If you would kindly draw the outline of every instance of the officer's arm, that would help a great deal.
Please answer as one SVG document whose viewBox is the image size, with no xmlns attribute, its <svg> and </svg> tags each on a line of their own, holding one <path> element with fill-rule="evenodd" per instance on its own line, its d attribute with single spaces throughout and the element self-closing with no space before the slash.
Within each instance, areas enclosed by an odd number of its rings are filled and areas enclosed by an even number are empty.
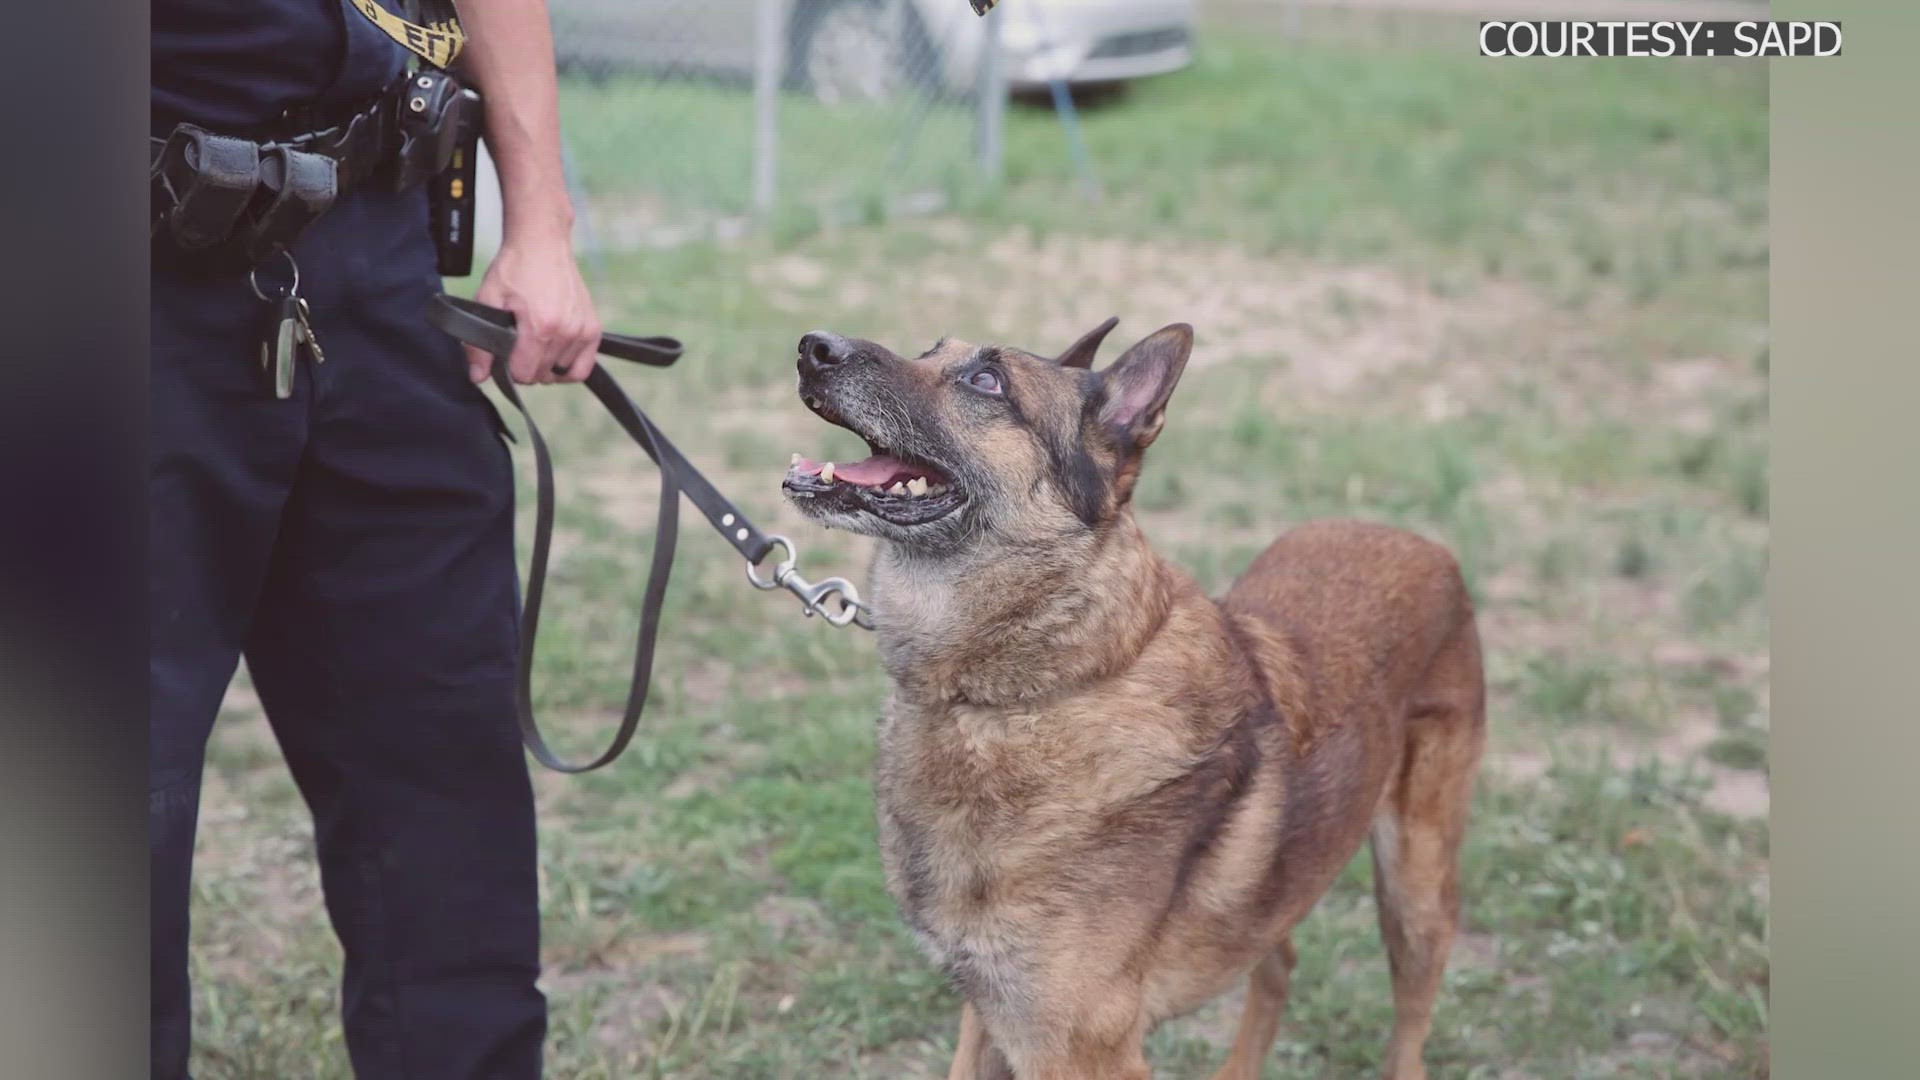
<svg viewBox="0 0 1920 1080">
<path fill-rule="evenodd" d="M 504 215 L 502 244 L 477 293 L 478 299 L 514 310 L 521 332 L 510 366 L 517 382 L 552 382 L 557 368 L 571 381 L 584 379 L 592 365 L 600 330 L 591 300 L 574 261 L 571 243 L 573 215 L 561 162 L 556 76 L 546 0 L 458 0 L 457 8 L 469 39 L 459 70 L 484 96 L 486 140 L 500 180 Z M 488 361 L 485 355 L 469 349 L 469 363 L 476 381 L 485 377 Z"/>
</svg>

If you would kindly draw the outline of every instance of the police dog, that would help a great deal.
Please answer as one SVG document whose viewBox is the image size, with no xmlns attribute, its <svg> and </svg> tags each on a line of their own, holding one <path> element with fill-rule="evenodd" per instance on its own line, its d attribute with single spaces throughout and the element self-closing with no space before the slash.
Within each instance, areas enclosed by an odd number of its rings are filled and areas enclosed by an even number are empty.
<svg viewBox="0 0 1920 1080">
<path fill-rule="evenodd" d="M 1388 1080 L 1423 1078 L 1422 1050 L 1459 910 L 1457 859 L 1484 734 L 1483 671 L 1474 616 L 1457 564 L 1445 549 L 1402 530 L 1345 521 L 1301 525 L 1271 544 L 1218 602 L 1153 552 L 1130 511 L 1130 495 L 1194 343 L 1189 325 L 1163 327 L 1096 374 L 1090 362 L 1112 319 L 1056 358 L 946 338 L 912 361 L 871 342 L 814 332 L 799 342 L 799 393 L 813 413 L 866 439 L 873 456 L 844 464 L 796 459 L 783 484 L 789 499 L 816 521 L 878 538 L 871 578 L 879 652 L 894 687 L 878 727 L 876 795 L 885 878 L 906 922 L 965 999 L 950 1080 L 1133 1080 L 1150 1076 L 1141 1043 L 1155 1023 L 1194 1008 L 1251 973 L 1243 1020 L 1219 1080 L 1256 1080 L 1277 1028 L 1295 958 L 1289 934 L 1369 836 L 1396 1013 L 1382 1068 Z"/>
</svg>

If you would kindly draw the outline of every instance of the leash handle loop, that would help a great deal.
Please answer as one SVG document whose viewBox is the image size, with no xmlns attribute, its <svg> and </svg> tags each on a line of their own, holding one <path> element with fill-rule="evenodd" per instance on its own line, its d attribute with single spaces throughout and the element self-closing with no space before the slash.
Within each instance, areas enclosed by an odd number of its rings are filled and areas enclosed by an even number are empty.
<svg viewBox="0 0 1920 1080">
<path fill-rule="evenodd" d="M 497 390 L 520 414 L 534 452 L 537 478 L 535 528 L 527 583 L 522 602 L 515 700 L 516 717 L 526 749 L 546 768 L 572 775 L 597 769 L 615 760 L 630 743 L 646 704 L 659 623 L 677 542 L 679 498 L 684 492 L 750 562 L 758 562 L 774 546 L 707 482 L 624 392 L 605 366 L 597 365 L 585 383 L 625 431 L 656 463 L 662 473 L 653 552 L 643 597 L 630 686 L 619 727 L 609 745 L 591 760 L 576 763 L 563 760 L 547 745 L 535 718 L 532 700 L 532 668 L 549 563 L 555 511 L 554 473 L 549 446 L 510 376 L 507 364 L 517 338 L 512 313 L 441 293 L 428 304 L 426 320 L 459 341 L 493 354 L 492 382 Z M 607 333 L 600 342 L 600 353 L 653 366 L 670 366 L 683 352 L 680 342 L 670 337 L 639 338 Z"/>
<path fill-rule="evenodd" d="M 555 512 L 554 473 L 549 447 L 510 375 L 507 362 L 517 341 L 513 313 L 445 293 L 434 296 L 425 313 L 428 322 L 456 339 L 493 355 L 491 378 L 496 390 L 519 412 L 534 453 L 537 477 L 535 527 L 526 588 L 522 600 L 515 708 L 524 746 L 542 765 L 571 775 L 597 769 L 616 759 L 630 743 L 646 704 L 659 621 L 677 543 L 679 497 L 684 494 L 746 561 L 747 577 L 759 589 L 785 588 L 801 599 L 806 616 L 818 614 L 837 628 L 853 624 L 872 630 L 871 612 L 851 582 L 835 577 L 813 584 L 797 573 L 797 550 L 789 538 L 763 534 L 701 474 L 632 401 L 604 365 L 596 365 L 584 383 L 631 438 L 660 468 L 661 484 L 652 557 L 642 603 L 632 677 L 620 724 L 608 747 L 589 761 L 574 764 L 559 758 L 546 743 L 535 718 L 532 701 L 532 668 L 548 569 Z M 683 353 L 681 342 L 668 336 L 638 337 L 606 333 L 598 344 L 600 354 L 656 367 L 671 366 Z M 769 579 L 761 577 L 756 569 L 777 546 L 786 552 Z"/>
<path fill-rule="evenodd" d="M 584 384 L 665 472 L 675 473 L 682 491 L 732 547 L 752 563 L 761 562 L 774 544 L 703 476 L 632 401 L 607 369 L 597 365 Z M 492 378 L 497 388 L 511 382 L 504 367 L 515 341 L 514 316 L 506 311 L 463 298 L 439 294 L 428 309 L 428 321 L 457 339 L 492 354 L 496 359 Z M 609 333 L 602 335 L 600 354 L 656 367 L 670 367 L 684 352 L 681 342 L 669 336 L 639 337 Z"/>
</svg>

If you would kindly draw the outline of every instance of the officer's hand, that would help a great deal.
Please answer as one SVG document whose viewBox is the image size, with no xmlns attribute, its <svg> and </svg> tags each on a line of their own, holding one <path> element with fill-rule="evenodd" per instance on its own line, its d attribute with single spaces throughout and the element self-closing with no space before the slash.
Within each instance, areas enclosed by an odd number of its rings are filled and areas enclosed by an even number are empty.
<svg viewBox="0 0 1920 1080">
<path fill-rule="evenodd" d="M 583 381 L 593 369 L 601 328 L 590 295 L 582 279 L 567 238 L 505 241 L 492 261 L 475 296 L 478 301 L 511 311 L 516 316 L 517 341 L 508 366 L 515 382 L 523 384 Z M 470 379 L 477 384 L 487 380 L 494 359 L 487 353 L 467 347 Z"/>
</svg>

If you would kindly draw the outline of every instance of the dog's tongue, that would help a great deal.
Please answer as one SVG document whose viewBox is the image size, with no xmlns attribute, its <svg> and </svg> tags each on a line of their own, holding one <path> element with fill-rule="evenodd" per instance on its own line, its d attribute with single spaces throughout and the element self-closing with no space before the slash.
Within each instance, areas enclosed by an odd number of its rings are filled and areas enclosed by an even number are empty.
<svg viewBox="0 0 1920 1080">
<path fill-rule="evenodd" d="M 875 455 L 860 461 L 835 465 L 835 479 L 865 487 L 876 487 L 889 485 L 896 481 L 910 478 L 908 465 L 889 455 Z"/>
<path fill-rule="evenodd" d="M 860 461 L 834 464 L 834 481 L 849 483 L 864 487 L 883 487 L 915 477 L 937 478 L 929 470 L 909 465 L 890 455 L 878 454 Z M 819 475 L 825 466 L 802 457 L 794 467 L 808 475 Z"/>
</svg>

